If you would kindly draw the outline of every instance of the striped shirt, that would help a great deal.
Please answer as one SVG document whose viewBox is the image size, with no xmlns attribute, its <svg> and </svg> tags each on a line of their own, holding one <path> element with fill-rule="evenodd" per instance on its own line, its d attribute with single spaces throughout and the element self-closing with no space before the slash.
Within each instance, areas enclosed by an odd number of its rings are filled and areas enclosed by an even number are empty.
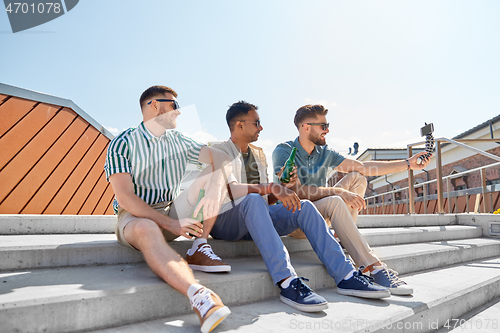
<svg viewBox="0 0 500 333">
<path fill-rule="evenodd" d="M 156 204 L 165 201 L 171 201 L 179 195 L 181 181 L 186 169 L 187 163 L 197 164 L 200 151 L 204 144 L 198 142 L 175 130 L 168 130 L 160 137 L 153 136 L 142 122 L 137 128 L 131 128 L 121 133 L 111 141 L 108 147 L 105 166 L 104 167 L 107 181 L 111 175 L 117 173 L 131 173 L 135 194 L 150 205 Z M 115 198 L 113 205 L 116 214 L 118 208 L 118 204 Z"/>
</svg>

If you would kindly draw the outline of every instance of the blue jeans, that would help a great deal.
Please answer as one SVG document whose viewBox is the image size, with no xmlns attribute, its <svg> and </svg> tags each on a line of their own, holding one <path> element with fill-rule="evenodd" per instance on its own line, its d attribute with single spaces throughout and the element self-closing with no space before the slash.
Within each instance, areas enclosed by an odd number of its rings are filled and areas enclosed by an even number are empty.
<svg viewBox="0 0 500 333">
<path fill-rule="evenodd" d="M 249 194 L 236 202 L 234 207 L 219 215 L 211 232 L 212 238 L 230 241 L 247 240 L 254 240 L 263 258 L 267 268 L 275 284 L 288 277 L 296 274 L 291 264 L 289 254 L 280 237 L 288 234 L 299 228 L 303 230 L 314 250 L 328 271 L 338 284 L 354 268 L 335 239 L 325 221 L 316 208 L 309 200 L 301 200 L 301 211 L 293 212 L 285 208 L 282 204 L 269 206 L 259 194 Z"/>
</svg>

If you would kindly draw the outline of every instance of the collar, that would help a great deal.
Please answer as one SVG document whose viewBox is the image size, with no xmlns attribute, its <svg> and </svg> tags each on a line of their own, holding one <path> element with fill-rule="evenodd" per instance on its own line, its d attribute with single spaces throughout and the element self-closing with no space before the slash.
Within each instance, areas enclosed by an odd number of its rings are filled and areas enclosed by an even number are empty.
<svg viewBox="0 0 500 333">
<path fill-rule="evenodd" d="M 142 121 L 138 127 L 140 131 L 146 140 L 156 142 L 162 139 L 167 138 L 170 132 L 170 130 L 166 130 L 164 134 L 159 137 L 157 137 L 150 132 L 144 124 Z"/>
<path fill-rule="evenodd" d="M 307 152 L 305 150 L 302 146 L 299 141 L 299 137 L 297 137 L 294 141 L 294 145 L 297 149 L 297 151 L 301 157 L 307 157 L 311 156 L 315 154 L 319 154 L 319 150 L 317 145 L 315 145 L 315 146 L 311 154 L 310 154 Z"/>
</svg>

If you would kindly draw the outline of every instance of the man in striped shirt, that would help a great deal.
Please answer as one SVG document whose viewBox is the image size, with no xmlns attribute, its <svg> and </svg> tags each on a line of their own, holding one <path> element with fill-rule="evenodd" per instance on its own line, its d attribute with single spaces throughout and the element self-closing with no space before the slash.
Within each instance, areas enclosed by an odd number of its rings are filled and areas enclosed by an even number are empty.
<svg viewBox="0 0 500 333">
<path fill-rule="evenodd" d="M 126 130 L 113 139 L 108 148 L 105 169 L 107 178 L 113 188 L 115 195 L 114 209 L 118 216 L 116 232 L 119 243 L 140 251 L 151 269 L 168 284 L 188 297 L 200 320 L 202 332 L 208 332 L 220 323 L 231 312 L 214 292 L 198 284 L 188 264 L 166 243 L 180 236 L 191 238 L 190 234 L 197 237 L 187 257 L 196 268 L 212 271 L 229 271 L 231 267 L 224 263 L 213 252 L 206 240 L 220 208 L 221 198 L 225 195 L 226 183 L 223 170 L 230 173 L 229 155 L 210 148 L 174 130 L 180 111 L 176 98 L 177 94 L 173 89 L 163 86 L 153 86 L 144 91 L 140 98 L 143 120 L 138 127 Z M 180 184 L 188 163 L 211 163 L 191 185 L 190 188 L 180 194 Z M 203 225 L 193 218 L 202 207 L 205 220 Z M 197 205 L 199 189 L 206 188 L 206 194 Z"/>
</svg>

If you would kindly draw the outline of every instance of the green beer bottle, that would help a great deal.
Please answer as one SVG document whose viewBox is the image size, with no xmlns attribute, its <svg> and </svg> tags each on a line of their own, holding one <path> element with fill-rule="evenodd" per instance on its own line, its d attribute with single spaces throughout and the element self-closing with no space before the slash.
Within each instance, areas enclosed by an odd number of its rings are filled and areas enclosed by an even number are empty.
<svg viewBox="0 0 500 333">
<path fill-rule="evenodd" d="M 293 168 L 295 165 L 295 157 L 297 149 L 295 146 L 286 162 L 281 176 L 279 180 L 283 183 L 289 183 L 290 179 L 290 175 L 293 170 Z"/>
<path fill-rule="evenodd" d="M 192 218 L 198 221 L 203 224 L 203 219 L 204 221 L 203 214 L 203 206 L 195 217 L 194 214 L 194 210 Z M 200 188 L 199 195 L 196 207 L 205 194 L 205 190 Z M 190 236 L 195 237 L 193 234 L 189 234 Z"/>
</svg>

